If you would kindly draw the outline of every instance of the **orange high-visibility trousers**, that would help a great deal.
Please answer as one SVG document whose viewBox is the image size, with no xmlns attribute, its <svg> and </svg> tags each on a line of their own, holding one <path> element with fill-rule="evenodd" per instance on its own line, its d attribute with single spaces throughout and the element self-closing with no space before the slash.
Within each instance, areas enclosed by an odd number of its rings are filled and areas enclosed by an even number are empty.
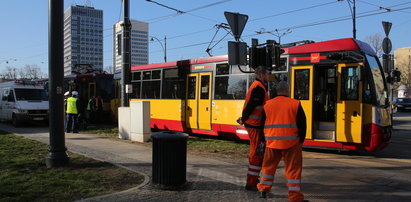
<svg viewBox="0 0 411 202">
<path fill-rule="evenodd" d="M 285 176 L 287 181 L 286 185 L 288 188 L 288 200 L 291 202 L 300 202 L 304 200 L 304 197 L 300 190 L 301 184 L 302 160 L 302 143 L 297 143 L 297 144 L 288 149 L 278 149 L 266 148 L 260 176 L 260 183 L 258 183 L 257 187 L 259 191 L 270 192 L 272 186 L 274 181 L 274 176 L 278 165 L 282 158 L 283 158 L 285 166 Z"/>
<path fill-rule="evenodd" d="M 258 182 L 259 175 L 262 167 L 263 157 L 264 156 L 259 156 L 256 154 L 256 150 L 258 146 L 261 142 L 260 134 L 262 130 L 263 129 L 246 127 L 246 129 L 249 135 L 250 141 L 249 163 L 248 167 L 247 178 L 246 186 L 256 186 Z"/>
</svg>

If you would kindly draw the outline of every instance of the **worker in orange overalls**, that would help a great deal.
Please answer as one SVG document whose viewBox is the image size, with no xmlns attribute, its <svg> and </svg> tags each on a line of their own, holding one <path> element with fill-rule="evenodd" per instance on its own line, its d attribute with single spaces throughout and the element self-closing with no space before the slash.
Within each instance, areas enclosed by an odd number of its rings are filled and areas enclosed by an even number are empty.
<svg viewBox="0 0 411 202">
<path fill-rule="evenodd" d="M 264 112 L 263 116 L 264 124 L 264 134 L 266 142 L 266 149 L 264 155 L 264 159 L 260 176 L 260 182 L 257 186 L 262 198 L 266 198 L 267 193 L 270 191 L 273 184 L 276 169 L 281 159 L 283 158 L 285 166 L 285 175 L 287 182 L 286 184 L 288 188 L 288 200 L 292 202 L 299 202 L 304 201 L 304 196 L 301 192 L 302 152 L 302 143 L 304 142 L 306 134 L 306 117 L 299 100 L 289 98 L 289 86 L 287 82 L 283 81 L 278 83 L 276 88 L 278 96 L 268 101 L 264 106 Z"/>
<path fill-rule="evenodd" d="M 245 188 L 246 190 L 257 191 L 257 185 L 263 159 L 263 155 L 257 155 L 256 151 L 258 146 L 263 140 L 262 129 L 262 125 L 261 121 L 263 110 L 263 106 L 268 99 L 267 87 L 268 77 L 269 73 L 266 67 L 260 66 L 255 69 L 255 75 L 256 79 L 249 88 L 247 94 L 245 101 L 244 107 L 242 112 L 242 116 L 236 121 L 240 124 L 244 124 L 249 136 L 250 142 L 249 163 L 247 175 L 247 179 Z"/>
</svg>

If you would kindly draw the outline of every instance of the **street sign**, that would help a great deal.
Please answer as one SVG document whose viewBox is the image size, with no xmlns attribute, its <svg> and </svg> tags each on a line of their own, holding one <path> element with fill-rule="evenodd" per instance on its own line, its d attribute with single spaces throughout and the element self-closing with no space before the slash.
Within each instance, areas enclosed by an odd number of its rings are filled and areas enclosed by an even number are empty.
<svg viewBox="0 0 411 202">
<path fill-rule="evenodd" d="M 236 41 L 239 41 L 239 37 L 240 38 L 248 19 L 248 16 L 243 14 L 237 13 L 228 12 L 224 12 L 224 14 L 232 32 Z"/>
<path fill-rule="evenodd" d="M 392 45 L 391 40 L 387 37 L 385 37 L 383 41 L 382 46 L 383 51 L 385 54 L 389 54 L 390 53 L 392 49 Z"/>
<path fill-rule="evenodd" d="M 228 51 L 229 65 L 247 65 L 247 44 L 243 42 L 237 42 L 229 41 L 228 44 Z"/>
<path fill-rule="evenodd" d="M 392 23 L 390 22 L 382 21 L 382 23 L 386 36 L 388 36 L 390 32 L 392 25 Z"/>
</svg>

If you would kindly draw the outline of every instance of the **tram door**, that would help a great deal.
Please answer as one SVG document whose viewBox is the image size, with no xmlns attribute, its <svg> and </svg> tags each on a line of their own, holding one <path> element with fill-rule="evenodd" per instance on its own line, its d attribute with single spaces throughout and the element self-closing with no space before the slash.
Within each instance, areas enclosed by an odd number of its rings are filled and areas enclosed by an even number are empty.
<svg viewBox="0 0 411 202">
<path fill-rule="evenodd" d="M 316 65 L 314 71 L 314 85 L 313 116 L 313 139 L 335 141 L 336 127 L 336 112 L 337 90 L 337 65 Z"/>
<path fill-rule="evenodd" d="M 89 99 L 94 96 L 96 95 L 96 84 L 95 82 L 92 82 L 88 83 L 88 99 Z"/>
<path fill-rule="evenodd" d="M 195 74 L 189 74 L 187 81 L 187 89 L 186 120 L 187 128 L 209 130 L 211 130 L 211 81 L 212 81 L 211 77 L 211 73 L 199 73 Z"/>
<path fill-rule="evenodd" d="M 312 139 L 312 119 L 313 113 L 312 109 L 313 101 L 313 93 L 312 89 L 313 83 L 313 66 L 304 66 L 300 67 L 292 67 L 291 91 L 291 98 L 300 100 L 301 104 L 306 115 L 307 124 L 307 128 L 306 139 Z"/>
<path fill-rule="evenodd" d="M 338 84 L 337 107 L 337 112 L 336 116 L 337 122 L 337 133 L 336 140 L 339 142 L 344 142 L 361 143 L 362 125 L 362 85 L 360 80 L 360 76 L 361 68 L 360 64 L 340 64 L 338 67 Z"/>
</svg>

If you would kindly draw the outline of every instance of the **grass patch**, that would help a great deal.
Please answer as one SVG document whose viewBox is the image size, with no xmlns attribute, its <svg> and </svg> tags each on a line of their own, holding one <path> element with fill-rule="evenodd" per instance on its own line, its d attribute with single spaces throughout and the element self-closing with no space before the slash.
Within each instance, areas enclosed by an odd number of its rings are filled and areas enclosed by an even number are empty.
<svg viewBox="0 0 411 202">
<path fill-rule="evenodd" d="M 128 189 L 136 186 L 140 184 L 144 181 L 144 177 L 138 174 L 122 168 L 117 167 L 111 164 L 94 160 L 74 153 L 69 153 L 70 159 L 69 165 L 64 167 L 52 169 L 47 169 L 45 163 L 45 157 L 48 152 L 47 149 L 48 145 L 22 137 L 0 131 L 0 201 L 72 201 L 115 192 Z"/>
<path fill-rule="evenodd" d="M 249 145 L 243 142 L 238 142 L 231 140 L 225 140 L 213 138 L 207 138 L 203 136 L 190 136 L 187 144 L 187 148 L 190 153 L 206 155 L 210 155 L 229 158 L 247 158 L 249 151 Z"/>
<path fill-rule="evenodd" d="M 105 137 L 116 138 L 118 138 L 119 132 L 118 127 L 117 127 L 113 125 L 89 125 L 85 131 L 85 132 L 89 133 L 98 134 Z"/>
<path fill-rule="evenodd" d="M 195 136 L 189 136 L 187 146 L 188 152 L 193 154 L 208 155 L 231 158 L 248 158 L 249 150 L 249 144 L 246 143 L 246 141 L 226 140 L 222 139 L 218 137 L 214 137 L 202 135 L 197 135 Z M 114 138 L 118 138 L 118 128 L 113 125 L 90 125 L 85 132 L 89 133 L 98 134 L 105 137 Z M 146 145 L 151 145 L 149 144 L 143 144 Z"/>
</svg>

